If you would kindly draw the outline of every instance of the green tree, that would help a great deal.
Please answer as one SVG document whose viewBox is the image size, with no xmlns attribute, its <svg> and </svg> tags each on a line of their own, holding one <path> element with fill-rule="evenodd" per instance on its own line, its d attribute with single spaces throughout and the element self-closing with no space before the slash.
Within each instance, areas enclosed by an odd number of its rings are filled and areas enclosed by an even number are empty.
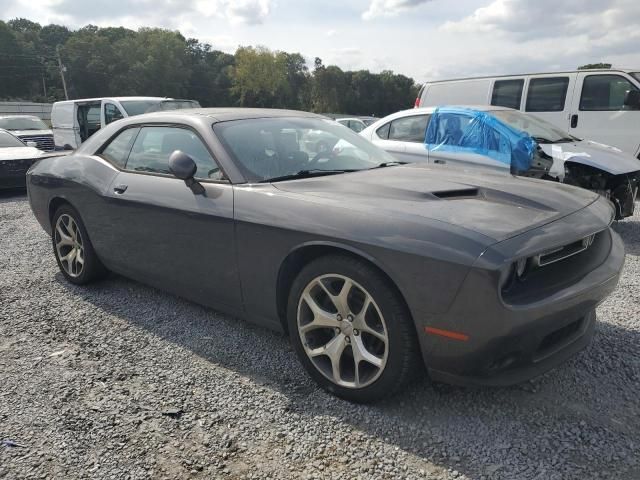
<svg viewBox="0 0 640 480">
<path fill-rule="evenodd" d="M 578 67 L 578 70 L 582 70 L 601 69 L 610 69 L 613 65 L 609 63 L 594 63 L 592 64 L 586 64 Z"/>
</svg>

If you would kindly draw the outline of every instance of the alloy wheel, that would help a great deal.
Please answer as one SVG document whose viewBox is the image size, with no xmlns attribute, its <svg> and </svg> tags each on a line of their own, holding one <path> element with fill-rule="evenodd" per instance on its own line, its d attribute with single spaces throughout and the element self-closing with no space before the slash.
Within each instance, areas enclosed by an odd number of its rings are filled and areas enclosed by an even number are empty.
<svg viewBox="0 0 640 480">
<path fill-rule="evenodd" d="M 298 303 L 297 314 L 298 331 L 305 353 L 315 367 L 328 379 L 337 385 L 356 389 L 365 387 L 375 381 L 384 370 L 387 361 L 389 340 L 387 329 L 382 313 L 371 294 L 360 285 L 348 277 L 337 274 L 326 274 L 314 278 L 303 291 Z"/>
<path fill-rule="evenodd" d="M 82 235 L 79 229 L 77 222 L 69 214 L 62 214 L 57 219 L 54 232 L 56 252 L 61 265 L 65 272 L 72 277 L 78 277 L 82 274 L 84 267 L 84 251 Z"/>
</svg>

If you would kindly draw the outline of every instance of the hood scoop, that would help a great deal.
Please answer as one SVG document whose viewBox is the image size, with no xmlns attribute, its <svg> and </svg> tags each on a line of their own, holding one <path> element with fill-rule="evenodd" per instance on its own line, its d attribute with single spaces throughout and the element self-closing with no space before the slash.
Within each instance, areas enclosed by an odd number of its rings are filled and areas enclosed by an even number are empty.
<svg viewBox="0 0 640 480">
<path fill-rule="evenodd" d="M 465 188 L 461 189 L 456 189 L 431 192 L 431 194 L 440 199 L 445 200 L 451 200 L 464 199 L 477 198 L 479 195 L 479 189 L 475 188 Z"/>
</svg>

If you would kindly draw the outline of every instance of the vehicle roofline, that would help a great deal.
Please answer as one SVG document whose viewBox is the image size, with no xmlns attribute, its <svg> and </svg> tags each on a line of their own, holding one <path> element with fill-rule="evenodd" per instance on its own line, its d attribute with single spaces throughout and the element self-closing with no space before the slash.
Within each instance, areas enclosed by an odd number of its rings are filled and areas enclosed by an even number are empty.
<svg viewBox="0 0 640 480">
<path fill-rule="evenodd" d="M 637 71 L 640 71 L 640 68 L 632 69 L 634 68 L 615 68 L 607 69 L 601 68 L 603 69 L 593 69 L 557 71 L 553 71 L 530 73 L 516 73 L 512 74 L 490 75 L 467 77 L 461 77 L 446 79 L 434 80 L 426 81 L 421 84 L 424 86 L 429 84 L 444 83 L 458 81 L 491 79 L 496 78 L 521 77 L 543 75 L 565 74 L 589 72 L 607 72 L 630 73 Z"/>
</svg>

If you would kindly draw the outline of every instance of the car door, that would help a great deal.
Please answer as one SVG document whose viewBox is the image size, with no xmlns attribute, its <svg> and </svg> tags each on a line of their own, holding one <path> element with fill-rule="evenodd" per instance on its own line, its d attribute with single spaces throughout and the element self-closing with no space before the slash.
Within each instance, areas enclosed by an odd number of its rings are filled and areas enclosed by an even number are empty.
<svg viewBox="0 0 640 480">
<path fill-rule="evenodd" d="M 447 112 L 439 114 L 427 135 L 429 162 L 437 164 L 446 164 L 452 166 L 480 168 L 498 171 L 510 171 L 510 144 L 508 139 L 494 128 L 479 128 L 478 121 L 474 115 L 470 113 Z"/>
<path fill-rule="evenodd" d="M 381 126 L 373 133 L 374 143 L 396 157 L 399 161 L 403 161 L 411 163 L 428 163 L 428 153 L 425 144 L 425 135 L 430 116 L 429 114 L 417 114 L 408 116 L 397 118 Z"/>
<path fill-rule="evenodd" d="M 103 100 L 102 102 L 101 123 L 103 128 L 114 121 L 124 118 L 125 116 L 124 112 L 114 103 L 108 100 Z"/>
<path fill-rule="evenodd" d="M 139 128 L 124 167 L 114 179 L 107 194 L 109 203 L 107 220 L 112 226 L 111 238 L 112 260 L 118 270 L 124 274 L 205 304 L 239 309 L 241 302 L 235 251 L 233 214 L 233 186 L 227 182 L 205 143 L 193 130 L 179 125 L 144 125 Z M 171 175 L 168 166 L 169 157 L 174 150 L 180 150 L 191 156 L 198 166 L 196 177 L 204 188 L 204 194 L 196 194 L 182 181 Z"/>
<path fill-rule="evenodd" d="M 596 72 L 583 72 L 578 75 L 578 83 L 573 104 L 569 132 L 575 136 L 617 147 L 626 152 L 636 156 L 639 152 L 640 109 L 624 106 L 625 92 L 632 90 L 638 90 L 638 86 L 633 83 L 632 79 L 620 73 Z"/>
</svg>

